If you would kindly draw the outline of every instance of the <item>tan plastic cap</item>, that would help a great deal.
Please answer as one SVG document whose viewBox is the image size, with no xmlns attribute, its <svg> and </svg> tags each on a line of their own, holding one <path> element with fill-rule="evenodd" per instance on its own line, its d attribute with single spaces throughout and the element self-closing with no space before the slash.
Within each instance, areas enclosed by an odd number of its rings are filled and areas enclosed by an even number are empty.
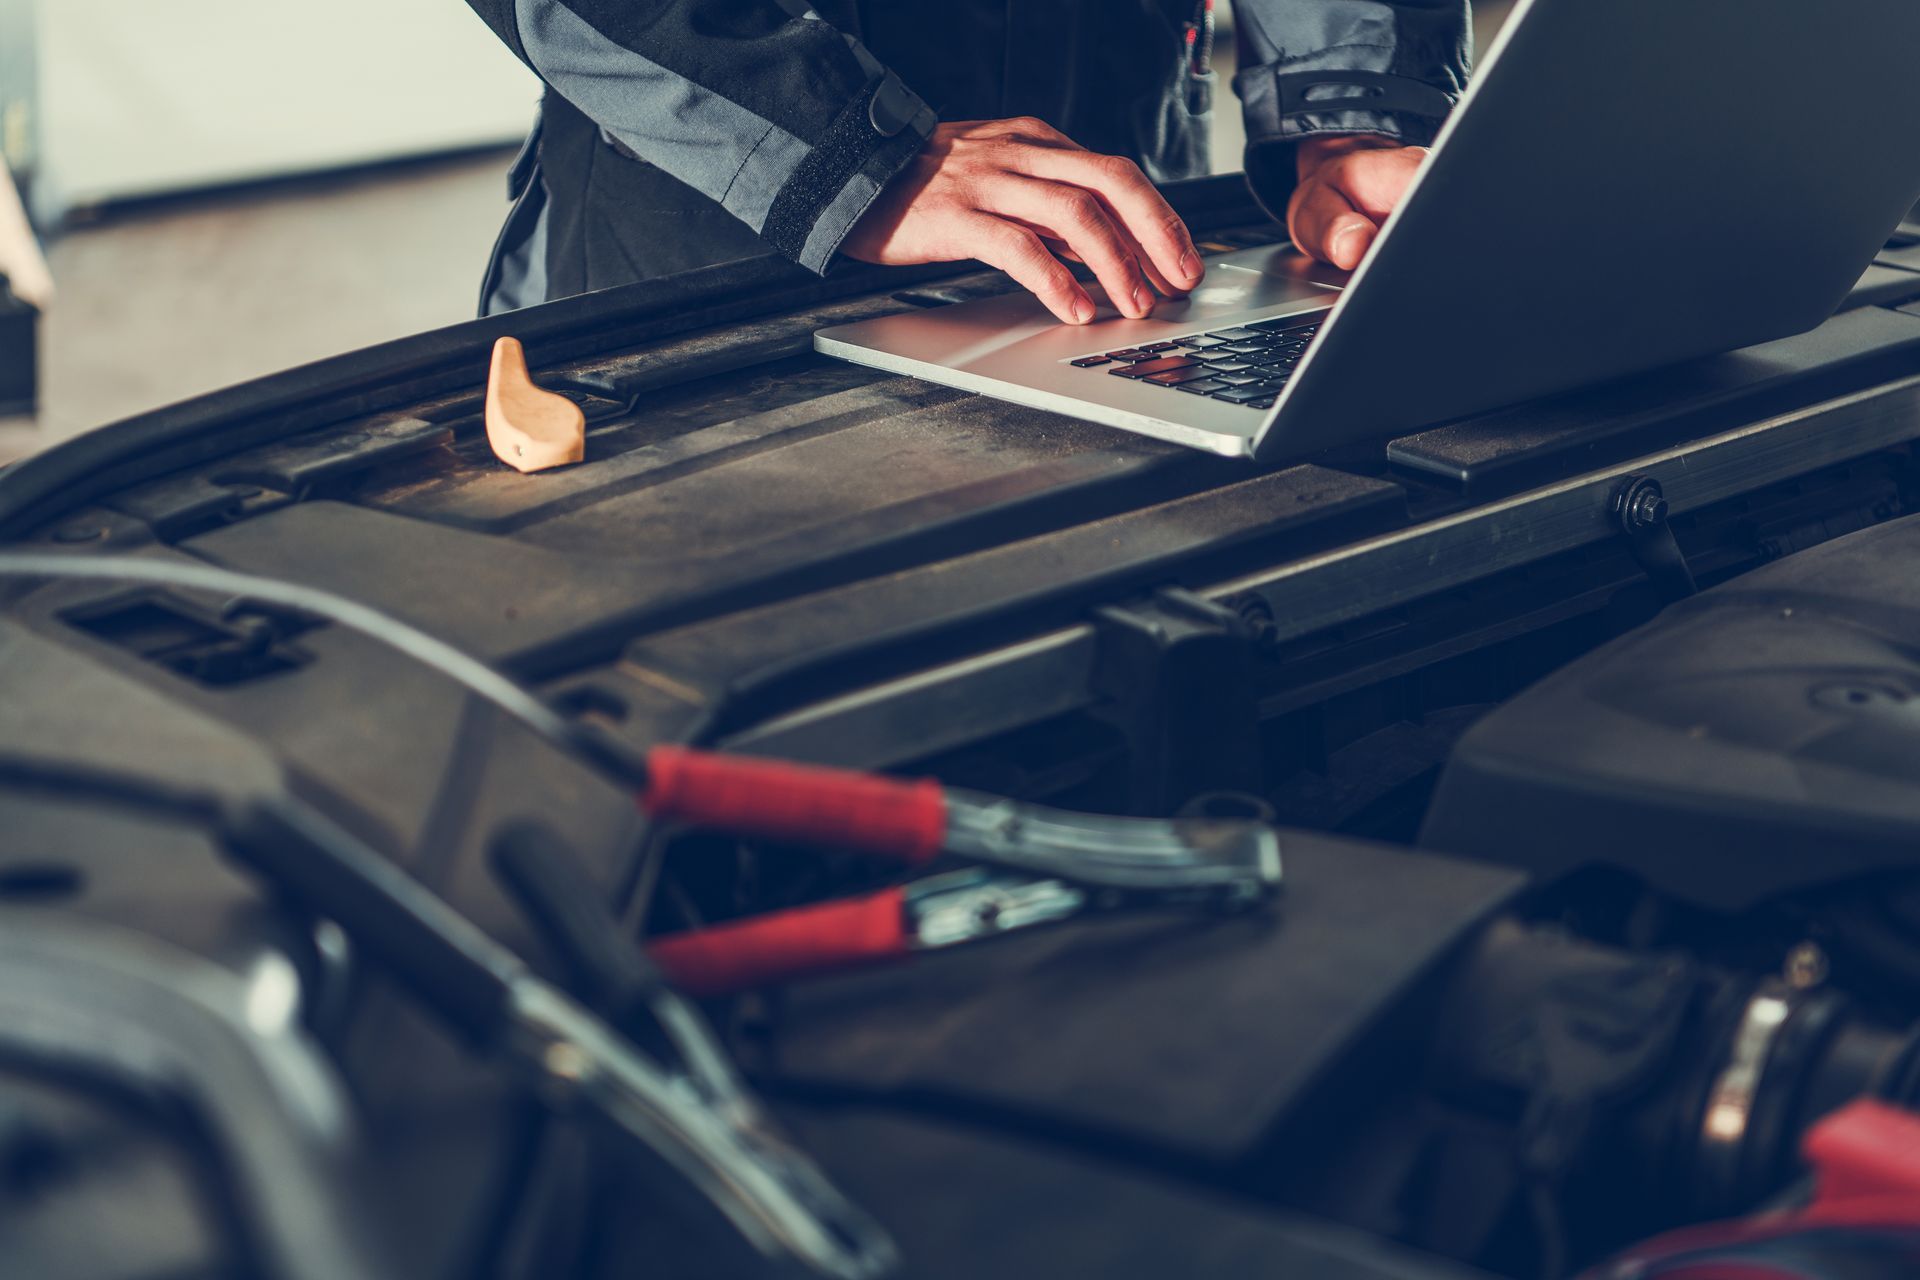
<svg viewBox="0 0 1920 1280">
<path fill-rule="evenodd" d="M 485 404 L 485 423 L 491 448 L 502 461 L 525 474 L 585 460 L 585 415 L 579 406 L 565 397 L 539 388 L 531 379 L 522 345 L 515 337 L 501 337 L 493 348 Z"/>
</svg>

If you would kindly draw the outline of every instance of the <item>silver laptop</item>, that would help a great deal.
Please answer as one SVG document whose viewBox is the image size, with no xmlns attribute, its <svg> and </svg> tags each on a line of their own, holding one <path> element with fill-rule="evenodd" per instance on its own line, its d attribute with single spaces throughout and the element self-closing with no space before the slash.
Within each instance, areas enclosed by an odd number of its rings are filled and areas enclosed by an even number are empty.
<svg viewBox="0 0 1920 1280">
<path fill-rule="evenodd" d="M 1285 249 L 1263 248 L 1216 257 L 1190 299 L 1161 302 L 1147 319 L 1131 320 L 1105 306 L 1087 326 L 1061 325 L 1025 293 L 826 328 L 814 340 L 824 353 L 1232 456 L 1285 457 L 1422 426 L 1816 327 L 1835 310 L 1920 193 L 1920 2 L 1894 0 L 1521 0 L 1412 188 L 1351 280 Z"/>
</svg>

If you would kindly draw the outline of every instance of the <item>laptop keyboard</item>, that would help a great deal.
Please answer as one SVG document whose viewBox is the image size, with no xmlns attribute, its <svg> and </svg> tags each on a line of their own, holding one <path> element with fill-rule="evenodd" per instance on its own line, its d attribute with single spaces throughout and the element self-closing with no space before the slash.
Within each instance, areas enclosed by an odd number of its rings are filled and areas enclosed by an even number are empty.
<svg viewBox="0 0 1920 1280">
<path fill-rule="evenodd" d="M 1072 366 L 1256 409 L 1270 409 L 1318 330 L 1322 317 L 1304 321 L 1293 316 L 1078 358 L 1069 362 Z"/>
</svg>

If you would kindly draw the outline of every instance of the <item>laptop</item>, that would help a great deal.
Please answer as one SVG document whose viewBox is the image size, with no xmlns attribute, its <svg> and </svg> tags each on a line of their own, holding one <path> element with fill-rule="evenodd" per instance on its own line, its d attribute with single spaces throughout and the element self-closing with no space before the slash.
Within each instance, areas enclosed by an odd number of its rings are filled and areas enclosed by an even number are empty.
<svg viewBox="0 0 1920 1280">
<path fill-rule="evenodd" d="M 1920 195 L 1920 2 L 1888 0 L 1521 0 L 1402 203 L 1349 280 L 1282 246 L 1217 256 L 1189 299 L 1161 301 L 1144 320 L 1127 319 L 1103 302 L 1092 324 L 1062 325 L 1025 293 L 961 303 L 823 329 L 814 338 L 822 353 L 1231 456 L 1276 459 L 1408 430 L 1810 329 L 1831 315 Z"/>
</svg>

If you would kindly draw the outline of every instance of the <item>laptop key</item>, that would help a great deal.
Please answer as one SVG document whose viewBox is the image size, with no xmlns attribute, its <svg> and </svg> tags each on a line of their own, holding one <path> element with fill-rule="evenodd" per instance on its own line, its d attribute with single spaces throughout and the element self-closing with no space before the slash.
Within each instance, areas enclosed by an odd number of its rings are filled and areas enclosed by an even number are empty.
<svg viewBox="0 0 1920 1280">
<path fill-rule="evenodd" d="M 1160 385 L 1175 385 L 1210 376 L 1213 371 L 1206 366 L 1197 364 L 1186 368 L 1170 370 L 1149 375 L 1141 381 Z"/>
<path fill-rule="evenodd" d="M 1214 376 L 1225 384 L 1237 386 L 1262 384 L 1264 380 L 1250 372 L 1223 372 L 1216 370 Z"/>
<path fill-rule="evenodd" d="M 1141 379 L 1158 373 L 1195 366 L 1201 362 L 1191 357 L 1177 356 L 1150 359 L 1133 363 L 1125 367 L 1109 370 L 1112 375 L 1130 378 Z"/>
<path fill-rule="evenodd" d="M 1223 345 L 1224 340 L 1205 335 L 1200 335 L 1192 337 L 1180 339 L 1177 345 L 1192 350 L 1203 350 Z"/>
<path fill-rule="evenodd" d="M 1172 389 L 1193 394 L 1210 395 L 1229 388 L 1227 384 L 1215 379 L 1200 379 L 1175 385 Z"/>
<path fill-rule="evenodd" d="M 1105 353 L 1108 360 L 1127 361 L 1139 361 L 1153 358 L 1153 353 L 1138 349 L 1128 348 Z"/>
<path fill-rule="evenodd" d="M 1074 367 L 1087 368 L 1105 365 L 1113 362 L 1112 357 L 1101 355 L 1096 355 L 1069 361 Z"/>
<path fill-rule="evenodd" d="M 1310 334 L 1318 330 L 1321 321 L 1320 317 L 1304 321 L 1297 317 L 1281 317 L 1276 319 L 1252 322 L 1245 327 L 1273 334 L 1286 333 L 1301 333 Z"/>
<path fill-rule="evenodd" d="M 1140 344 L 1137 350 L 1149 352 L 1159 352 L 1173 349 L 1178 344 L 1168 341 Z"/>
<path fill-rule="evenodd" d="M 1206 336 L 1228 342 L 1242 342 L 1263 336 L 1252 329 L 1237 327 L 1209 332 Z"/>
<path fill-rule="evenodd" d="M 1251 363 L 1238 359 L 1213 359 L 1203 357 L 1210 368 L 1220 373 L 1237 373 L 1249 370 L 1254 367 Z"/>
<path fill-rule="evenodd" d="M 1213 398 L 1234 403 L 1246 403 L 1264 398 L 1270 401 L 1275 392 L 1265 387 L 1256 385 L 1237 387 L 1229 386 L 1210 393 Z"/>
</svg>

